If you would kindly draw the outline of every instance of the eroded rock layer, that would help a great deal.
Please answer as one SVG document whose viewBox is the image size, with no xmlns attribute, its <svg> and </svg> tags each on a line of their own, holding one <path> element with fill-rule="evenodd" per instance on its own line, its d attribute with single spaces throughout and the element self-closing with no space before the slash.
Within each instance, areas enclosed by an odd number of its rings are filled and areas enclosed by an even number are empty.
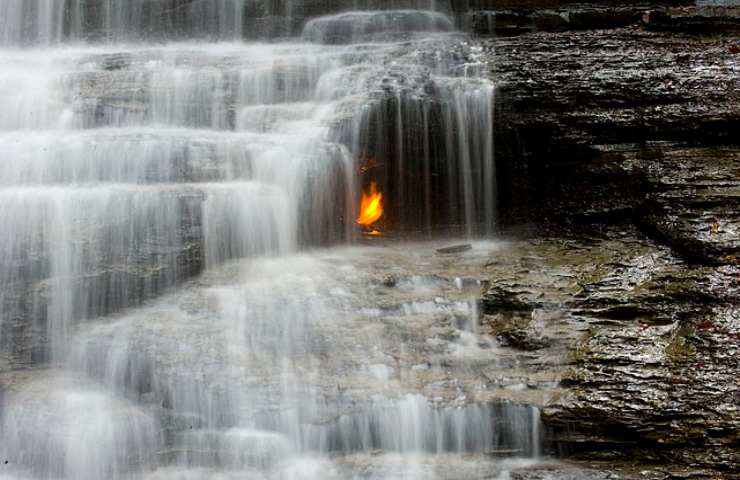
<svg viewBox="0 0 740 480">
<path fill-rule="evenodd" d="M 733 6 L 669 7 L 615 1 L 615 5 L 558 6 L 553 10 L 492 11 L 473 19 L 480 33 L 508 34 L 484 42 L 497 82 L 497 164 L 506 216 L 513 225 L 527 215 L 538 228 L 545 226 L 546 238 L 537 241 L 530 257 L 521 258 L 521 273 L 502 277 L 497 269 L 491 276 L 492 288 L 482 301 L 494 315 L 490 324 L 500 339 L 523 351 L 548 352 L 558 343 L 544 329 L 571 317 L 570 361 L 561 380 L 562 395 L 553 396 L 543 414 L 553 440 L 575 458 L 624 462 L 649 477 L 737 478 L 740 451 L 738 297 L 740 150 L 736 132 L 740 130 L 740 45 L 735 34 L 738 12 Z M 578 8 L 577 14 L 565 15 L 570 8 Z M 490 26 L 484 19 L 501 19 Z M 652 242 L 669 247 L 647 247 Z"/>
</svg>

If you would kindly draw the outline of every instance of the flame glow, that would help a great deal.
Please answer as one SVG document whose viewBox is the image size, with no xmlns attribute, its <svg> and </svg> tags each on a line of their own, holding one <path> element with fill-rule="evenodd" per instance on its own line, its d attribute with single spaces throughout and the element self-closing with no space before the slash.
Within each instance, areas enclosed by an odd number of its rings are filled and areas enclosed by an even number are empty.
<svg viewBox="0 0 740 480">
<path fill-rule="evenodd" d="M 359 219 L 357 219 L 357 223 L 362 226 L 368 227 L 380 220 L 383 215 L 383 197 L 382 193 L 378 192 L 376 183 L 372 181 L 367 192 L 363 192 L 361 202 Z"/>
</svg>

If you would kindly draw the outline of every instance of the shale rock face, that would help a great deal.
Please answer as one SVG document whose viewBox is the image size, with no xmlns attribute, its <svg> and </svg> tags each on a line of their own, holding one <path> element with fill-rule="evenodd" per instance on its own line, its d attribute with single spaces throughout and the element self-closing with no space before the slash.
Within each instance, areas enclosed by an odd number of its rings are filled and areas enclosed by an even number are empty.
<svg viewBox="0 0 740 480">
<path fill-rule="evenodd" d="M 740 416 L 737 377 L 740 347 L 740 318 L 736 309 L 740 284 L 736 266 L 698 267 L 683 262 L 668 249 L 648 239 L 628 225 L 598 230 L 562 232 L 515 243 L 493 255 L 486 268 L 493 285 L 482 298 L 483 317 L 481 331 L 496 337 L 505 351 L 520 352 L 518 374 L 530 391 L 525 398 L 542 406 L 550 450 L 585 463 L 604 462 L 621 470 L 625 478 L 663 478 L 690 474 L 698 478 L 733 478 L 739 467 Z"/>
<path fill-rule="evenodd" d="M 627 477 L 634 468 L 652 477 L 736 478 L 740 467 L 740 336 L 740 271 L 738 267 L 740 220 L 740 147 L 736 134 L 740 129 L 740 47 L 734 34 L 738 13 L 732 8 L 621 4 L 559 7 L 549 10 L 492 11 L 472 15 L 472 28 L 480 33 L 509 34 L 485 41 L 493 75 L 498 81 L 496 146 L 504 215 L 512 224 L 527 216 L 547 231 L 530 256 L 520 259 L 522 270 L 515 275 L 501 274 L 502 260 L 490 263 L 492 288 L 482 299 L 489 328 L 501 335 L 537 331 L 552 339 L 538 354 L 545 356 L 563 346 L 570 352 L 561 372 L 561 383 L 545 403 L 544 416 L 552 442 L 573 458 L 624 463 Z M 551 330 L 557 325 L 572 329 L 569 335 Z M 547 16 L 555 22 L 536 23 Z"/>
<path fill-rule="evenodd" d="M 678 465 L 703 466 L 728 473 L 737 471 L 740 412 L 737 406 L 739 390 L 735 380 L 739 367 L 738 315 L 735 306 L 738 296 L 737 270 L 729 267 L 696 269 L 687 267 L 668 268 L 659 260 L 654 264 L 631 265 L 632 273 L 647 277 L 633 288 L 621 278 L 602 277 L 577 294 L 574 303 L 574 313 L 593 324 L 574 349 L 575 366 L 566 373 L 562 383 L 570 389 L 569 394 L 549 407 L 548 416 L 554 426 L 579 425 L 580 434 L 571 430 L 564 439 L 575 450 L 597 448 L 587 454 L 597 456 L 618 444 L 621 451 L 641 450 L 637 455 L 654 461 L 674 462 Z"/>
<path fill-rule="evenodd" d="M 501 168 L 508 175 L 513 213 L 523 206 L 557 221 L 586 221 L 627 217 L 638 222 L 692 259 L 713 263 L 734 264 L 737 256 L 738 145 L 733 133 L 740 130 L 740 81 L 736 41 L 722 34 L 700 36 L 681 33 L 655 33 L 636 25 L 625 29 L 532 34 L 496 39 L 492 62 L 495 76 L 499 79 L 499 135 L 497 147 L 500 158 L 511 156 L 519 159 Z"/>
</svg>

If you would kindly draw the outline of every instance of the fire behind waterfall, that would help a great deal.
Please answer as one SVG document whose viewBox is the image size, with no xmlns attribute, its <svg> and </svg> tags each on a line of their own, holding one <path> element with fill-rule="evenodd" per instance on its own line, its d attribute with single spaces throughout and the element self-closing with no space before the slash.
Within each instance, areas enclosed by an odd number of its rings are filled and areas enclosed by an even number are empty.
<svg viewBox="0 0 740 480">
<path fill-rule="evenodd" d="M 361 200 L 360 210 L 360 214 L 356 222 L 365 229 L 367 235 L 380 235 L 380 232 L 373 227 L 382 217 L 384 212 L 383 207 L 383 194 L 377 190 L 377 186 L 376 182 L 371 182 L 367 191 L 363 192 Z"/>
</svg>

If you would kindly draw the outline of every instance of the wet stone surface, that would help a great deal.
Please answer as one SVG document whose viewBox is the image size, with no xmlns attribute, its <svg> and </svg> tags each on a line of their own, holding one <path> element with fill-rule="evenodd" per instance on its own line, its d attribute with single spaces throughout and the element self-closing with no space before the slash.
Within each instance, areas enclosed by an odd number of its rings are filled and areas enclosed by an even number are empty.
<svg viewBox="0 0 740 480">
<path fill-rule="evenodd" d="M 503 269 L 511 268 L 510 259 L 496 261 L 488 265 L 496 298 L 504 288 L 521 313 L 523 304 L 530 304 L 533 329 L 567 345 L 568 359 L 560 370 L 560 390 L 547 401 L 543 416 L 553 438 L 578 458 L 625 460 L 632 458 L 663 471 L 696 468 L 696 476 L 729 475 L 737 471 L 739 422 L 737 373 L 740 366 L 740 319 L 736 310 L 740 285 L 737 266 L 693 267 L 674 257 L 668 250 L 628 231 L 614 231 L 590 238 L 578 235 L 526 242 L 514 263 L 520 267 L 514 274 Z M 543 351 L 538 351 L 539 358 L 547 358 Z M 536 324 L 538 316 L 548 319 Z"/>
<path fill-rule="evenodd" d="M 246 260 L 211 270 L 176 293 L 75 332 L 69 370 L 83 373 L 90 383 L 73 382 L 36 394 L 48 371 L 5 371 L 2 380 L 5 401 L 33 401 L 55 419 L 53 404 L 44 407 L 45 398 L 83 394 L 99 402 L 98 384 L 118 392 L 106 405 L 135 409 L 146 424 L 121 424 L 121 435 L 161 430 L 163 441 L 155 458 L 143 457 L 136 468 L 149 469 L 151 465 L 179 465 L 205 442 L 224 456 L 247 437 L 233 429 L 246 427 L 282 431 L 288 416 L 305 430 L 297 437 L 285 430 L 288 452 L 329 448 L 337 457 L 316 471 L 342 478 L 347 470 L 363 478 L 385 478 L 393 468 L 416 474 L 433 471 L 441 478 L 495 478 L 499 467 L 486 467 L 488 456 L 531 454 L 533 434 L 546 442 L 542 454 L 567 453 L 580 462 L 579 468 L 536 463 L 503 468 L 500 478 L 664 478 L 692 471 L 698 478 L 730 478 L 735 470 L 739 422 L 737 382 L 740 324 L 736 308 L 739 287 L 737 266 L 691 266 L 629 226 L 613 229 L 473 244 L 470 251 L 442 255 L 437 250 L 460 243 L 453 241 L 410 244 L 374 238 L 370 246 L 322 251 L 279 259 Z M 369 448 L 391 455 L 422 443 L 388 435 L 398 413 L 400 419 L 419 418 L 418 427 L 456 452 L 455 442 L 478 456 L 447 472 L 457 457 L 420 459 L 379 457 L 352 452 Z M 524 443 L 501 444 L 476 431 L 478 421 L 511 430 L 507 437 Z M 375 422 L 380 440 L 364 442 L 349 422 Z M 465 437 L 432 426 L 437 422 L 463 422 Z M 536 405 L 542 409 L 543 429 L 537 433 L 530 409 L 516 405 Z M 253 460 L 234 458 L 230 468 L 243 468 Z M 272 462 L 272 451 L 258 462 Z M 287 308 L 293 315 L 272 316 Z M 160 467 L 153 475 L 169 475 Z"/>
<path fill-rule="evenodd" d="M 497 153 L 512 224 L 527 216 L 543 226 L 550 237 L 525 243 L 532 253 L 519 259 L 520 270 L 500 278 L 507 259 L 489 262 L 492 289 L 483 297 L 484 320 L 500 338 L 513 337 L 525 348 L 534 348 L 525 341 L 545 335 L 552 344 L 534 352 L 541 358 L 564 342 L 569 353 L 560 373 L 559 392 L 548 400 L 542 415 L 551 435 L 570 457 L 624 464 L 624 473 L 659 478 L 737 478 L 740 461 L 738 325 L 738 178 L 739 60 L 735 30 L 738 14 L 735 8 L 673 8 L 647 5 L 626 7 L 653 10 L 628 26 L 597 24 L 579 31 L 540 32 L 483 40 L 493 75 L 498 81 Z M 564 336 L 552 334 L 558 324 Z"/>
<path fill-rule="evenodd" d="M 740 114 L 739 61 L 735 37 L 720 30 L 710 30 L 701 34 L 670 31 L 653 31 L 638 23 L 627 28 L 535 33 L 483 41 L 498 89 L 497 155 L 502 176 L 508 180 L 500 186 L 507 194 L 512 222 L 528 215 L 537 221 L 543 217 L 558 223 L 631 220 L 641 225 L 644 231 L 668 244 L 689 260 L 710 264 L 735 264 L 738 251 L 738 146 L 736 136 Z M 736 19 L 737 13 L 730 9 L 722 14 Z"/>
<path fill-rule="evenodd" d="M 513 470 L 538 471 L 541 461 L 510 462 L 497 457 L 537 457 L 541 432 L 538 414 L 531 404 L 541 405 L 557 388 L 558 368 L 541 373 L 530 368 L 531 357 L 503 346 L 479 325 L 478 300 L 486 281 L 479 273 L 492 254 L 504 254 L 511 247 L 498 242 L 476 242 L 469 250 L 456 254 L 437 253 L 449 243 L 398 244 L 380 239 L 369 247 L 339 248 L 292 256 L 247 260 L 212 269 L 176 293 L 74 330 L 64 375 L 53 369 L 3 371 L 2 375 L 3 431 L 22 435 L 0 449 L 0 453 L 12 460 L 11 475 L 35 468 L 71 475 L 82 466 L 80 454 L 60 439 L 90 427 L 89 442 L 100 443 L 96 471 L 105 472 L 119 464 L 121 450 L 138 455 L 125 461 L 133 475 L 171 476 L 181 472 L 206 478 L 215 471 L 280 479 L 286 468 L 312 469 L 318 478 L 430 478 L 505 478 Z M 37 445 L 51 456 L 48 464 L 31 466 L 20 453 Z M 119 419 L 109 430 L 91 428 L 109 418 Z M 146 451 L 118 448 L 131 442 Z M 572 478 L 592 478 L 586 470 Z M 69 423 L 73 412 L 80 424 Z"/>
<path fill-rule="evenodd" d="M 589 236 L 545 237 L 531 240 L 473 244 L 471 251 L 441 255 L 437 250 L 457 243 L 398 244 L 379 239 L 370 247 L 331 250 L 282 259 L 251 260 L 212 270 L 176 294 L 77 331 L 69 369 L 89 377 L 89 386 L 76 381 L 35 394 L 46 371 L 6 372 L 2 378 L 5 401 L 36 398 L 41 412 L 46 398 L 86 391 L 90 399 L 99 399 L 95 384 L 111 385 L 147 419 L 146 429 L 165 432 L 156 462 L 171 463 L 206 439 L 212 448 L 230 449 L 236 437 L 213 438 L 244 424 L 281 431 L 281 416 L 300 405 L 296 413 L 305 430 L 298 448 L 312 450 L 320 437 L 345 454 L 361 445 L 353 429 L 343 431 L 342 422 L 376 418 L 380 429 L 406 407 L 421 416 L 418 428 L 432 428 L 426 421 L 441 421 L 458 411 L 463 425 L 477 418 L 512 430 L 509 439 L 531 438 L 533 425 L 526 408 L 521 411 L 522 425 L 506 424 L 518 415 L 516 404 L 539 405 L 544 411 L 546 445 L 575 445 L 587 440 L 620 452 L 625 443 L 638 446 L 658 438 L 672 440 L 661 448 L 665 455 L 698 439 L 686 434 L 688 426 L 715 425 L 711 438 L 718 454 L 730 447 L 738 419 L 732 407 L 732 372 L 739 322 L 728 303 L 736 293 L 732 267 L 691 269 L 666 250 L 629 229 Z M 510 472 L 524 478 L 613 478 L 608 475 L 534 464 Z M 477 437 L 472 422 L 462 443 L 476 449 L 489 444 L 487 455 L 526 453 L 527 444 L 499 444 Z M 373 457 L 340 456 L 339 465 L 348 462 L 372 479 L 395 464 L 384 459 L 373 468 Z M 442 478 L 457 478 L 442 471 L 452 464 L 435 456 L 433 467 L 399 456 L 399 464 L 418 472 L 430 467 Z M 463 467 L 463 478 L 483 478 L 483 457 Z M 378 450 L 404 449 L 404 440 L 391 437 L 377 444 Z M 601 415 L 631 435 L 613 439 Z M 279 304 L 296 315 L 273 318 L 269 312 Z M 283 285 L 283 294 L 268 299 L 263 294 L 276 286 Z M 707 401 L 717 407 L 710 412 L 695 413 Z M 181 436 L 192 428 L 203 433 L 195 437 Z M 430 429 L 443 439 L 453 431 Z M 122 425 L 121 434 L 143 427 Z M 631 478 L 628 469 L 617 478 Z M 703 362 L 699 375 L 694 362 Z M 289 366 L 275 360 L 292 359 Z"/>
</svg>

